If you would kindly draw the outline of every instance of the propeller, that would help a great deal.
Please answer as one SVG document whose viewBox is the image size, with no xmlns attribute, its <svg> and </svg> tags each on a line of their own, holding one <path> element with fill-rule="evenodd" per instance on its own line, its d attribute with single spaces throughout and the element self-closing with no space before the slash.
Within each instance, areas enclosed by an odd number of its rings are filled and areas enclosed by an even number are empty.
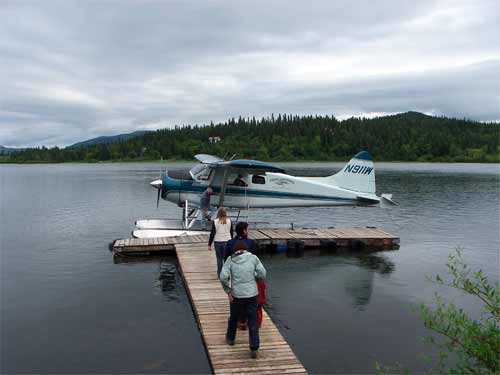
<svg viewBox="0 0 500 375">
<path fill-rule="evenodd" d="M 159 202 L 161 194 L 162 188 L 162 181 L 163 180 L 159 179 L 151 182 L 149 184 L 158 190 L 157 195 L 157 209 L 159 206 Z"/>
<path fill-rule="evenodd" d="M 163 183 L 162 179 L 162 175 L 161 166 L 163 163 L 163 157 L 161 157 L 160 171 L 159 174 L 158 180 L 153 181 L 149 184 L 152 186 L 157 189 L 157 200 L 156 205 L 158 210 L 159 204 L 162 188 L 162 183 Z"/>
</svg>

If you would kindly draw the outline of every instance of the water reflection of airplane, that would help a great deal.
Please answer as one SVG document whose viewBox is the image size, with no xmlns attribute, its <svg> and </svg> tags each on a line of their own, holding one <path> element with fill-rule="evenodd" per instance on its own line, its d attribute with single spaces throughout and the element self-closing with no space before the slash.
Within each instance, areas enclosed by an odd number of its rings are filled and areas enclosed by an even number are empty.
<svg viewBox="0 0 500 375">
<path fill-rule="evenodd" d="M 376 195 L 375 170 L 371 155 L 365 151 L 357 153 L 337 174 L 325 177 L 303 177 L 286 174 L 282 168 L 272 164 L 255 160 L 226 160 L 210 155 L 201 154 L 194 156 L 200 163 L 188 171 L 169 171 L 160 179 L 151 182 L 152 186 L 158 189 L 157 206 L 161 198 L 184 208 L 182 224 L 182 228 L 171 228 L 167 222 L 140 220 L 135 224 L 141 229 L 196 229 L 196 222 L 199 215 L 200 196 L 208 187 L 212 188 L 215 194 L 211 199 L 211 205 L 222 206 L 233 209 L 293 207 L 342 206 L 350 205 L 369 206 L 386 203 L 395 205 L 390 194 Z"/>
<path fill-rule="evenodd" d="M 154 287 L 161 291 L 165 298 L 171 301 L 177 301 L 184 298 L 185 294 L 182 279 L 177 268 L 175 255 L 162 255 L 160 256 L 146 256 L 113 257 L 114 264 L 132 266 L 135 264 L 140 265 L 147 263 L 152 263 L 156 264 L 158 269 L 157 274 L 157 278 L 154 283 Z"/>
<path fill-rule="evenodd" d="M 350 304 L 358 310 L 363 310 L 365 306 L 369 304 L 372 293 L 375 273 L 386 277 L 395 270 L 395 264 L 384 256 L 375 254 L 347 254 L 337 255 L 326 249 L 305 251 L 300 262 L 288 261 L 283 269 L 285 273 L 272 282 L 277 285 L 280 281 L 286 282 L 287 288 L 299 288 L 301 284 L 314 284 L 315 290 L 323 290 L 331 296 L 337 291 L 350 297 Z M 179 280 L 178 272 L 175 266 L 175 258 L 171 256 L 162 256 L 154 257 L 113 257 L 114 264 L 157 263 L 159 276 L 157 283 L 166 297 L 173 300 L 179 298 Z M 282 254 L 265 255 L 260 254 L 262 261 L 273 273 L 277 273 L 286 255 Z M 322 283 L 329 286 L 324 289 L 320 287 Z M 295 287 L 293 283 L 300 284 Z M 274 288 L 281 289 L 278 285 Z M 303 280 L 302 275 L 306 276 Z"/>
</svg>

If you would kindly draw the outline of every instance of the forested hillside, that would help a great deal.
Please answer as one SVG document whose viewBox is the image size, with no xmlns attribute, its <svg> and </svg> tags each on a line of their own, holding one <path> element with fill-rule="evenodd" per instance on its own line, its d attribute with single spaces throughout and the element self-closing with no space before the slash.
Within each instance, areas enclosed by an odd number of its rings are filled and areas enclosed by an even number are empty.
<svg viewBox="0 0 500 375">
<path fill-rule="evenodd" d="M 254 158 L 262 160 L 290 161 L 297 160 L 345 160 L 361 150 L 368 150 L 379 161 L 499 162 L 500 144 L 500 123 L 481 123 L 472 121 L 429 116 L 414 112 L 370 119 L 354 118 L 341 121 L 329 116 L 301 116 L 279 115 L 261 119 L 231 119 L 224 123 L 201 126 L 188 126 L 163 129 L 117 143 L 96 145 L 74 148 L 42 148 L 30 149 L 5 157 L 3 161 L 18 163 L 32 162 L 101 161 L 157 160 L 161 158 L 172 160 L 191 160 L 194 154 L 207 153 L 220 156 L 237 153 L 239 158 Z M 208 137 L 220 137 L 220 143 L 211 143 Z"/>
</svg>

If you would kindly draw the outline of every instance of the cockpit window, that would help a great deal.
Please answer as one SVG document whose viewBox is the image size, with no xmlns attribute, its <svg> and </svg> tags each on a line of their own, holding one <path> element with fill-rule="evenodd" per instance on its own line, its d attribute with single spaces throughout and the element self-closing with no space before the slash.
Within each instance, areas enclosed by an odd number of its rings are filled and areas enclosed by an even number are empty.
<svg viewBox="0 0 500 375">
<path fill-rule="evenodd" d="M 199 165 L 195 165 L 190 171 L 190 172 L 193 177 L 193 178 L 201 171 L 205 168 L 206 168 L 206 166 L 202 164 L 197 164 Z"/>
<path fill-rule="evenodd" d="M 194 180 L 208 180 L 210 177 L 212 170 L 211 168 L 203 164 L 200 164 L 195 166 L 189 171 Z"/>
</svg>

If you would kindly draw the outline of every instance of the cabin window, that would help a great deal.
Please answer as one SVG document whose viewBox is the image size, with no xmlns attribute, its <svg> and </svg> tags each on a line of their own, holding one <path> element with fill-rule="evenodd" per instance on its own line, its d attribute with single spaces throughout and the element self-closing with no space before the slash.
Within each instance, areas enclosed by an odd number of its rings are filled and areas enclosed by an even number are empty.
<svg viewBox="0 0 500 375">
<path fill-rule="evenodd" d="M 252 178 L 252 183 L 255 184 L 265 184 L 265 177 L 260 175 L 253 175 Z"/>
<path fill-rule="evenodd" d="M 228 179 L 227 180 L 229 185 L 241 187 L 246 187 L 248 186 L 247 179 L 245 176 L 244 178 L 242 174 L 238 174 L 236 175 L 230 175 Z"/>
</svg>

